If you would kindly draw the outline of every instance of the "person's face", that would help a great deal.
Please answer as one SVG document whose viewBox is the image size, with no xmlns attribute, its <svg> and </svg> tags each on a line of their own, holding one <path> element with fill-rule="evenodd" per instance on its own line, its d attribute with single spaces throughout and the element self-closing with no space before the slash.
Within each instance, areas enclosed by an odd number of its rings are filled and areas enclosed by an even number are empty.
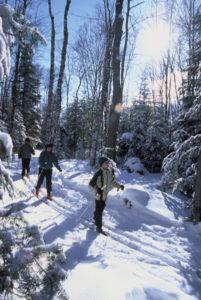
<svg viewBox="0 0 201 300">
<path fill-rule="evenodd" d="M 47 151 L 50 152 L 52 152 L 52 147 L 47 147 Z"/>
<path fill-rule="evenodd" d="M 104 169 L 109 169 L 109 164 L 110 166 L 109 161 L 107 161 L 105 162 L 100 166 Z"/>
</svg>

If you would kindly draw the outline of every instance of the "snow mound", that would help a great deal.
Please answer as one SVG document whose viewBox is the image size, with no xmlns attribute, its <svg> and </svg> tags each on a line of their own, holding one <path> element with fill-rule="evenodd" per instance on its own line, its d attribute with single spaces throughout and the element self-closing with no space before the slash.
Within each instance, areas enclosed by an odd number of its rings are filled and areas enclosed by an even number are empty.
<svg viewBox="0 0 201 300">
<path fill-rule="evenodd" d="M 134 202 L 139 204 L 143 206 L 147 206 L 149 201 L 150 197 L 148 193 L 144 191 L 132 188 L 127 188 L 122 194 L 122 196 L 121 196 L 123 199 L 126 198 L 132 202 L 130 203 Z"/>
<path fill-rule="evenodd" d="M 139 158 L 137 157 L 134 157 L 127 159 L 124 165 L 125 169 L 130 173 L 135 172 L 141 174 L 145 173 L 144 172 L 144 167 Z"/>
</svg>

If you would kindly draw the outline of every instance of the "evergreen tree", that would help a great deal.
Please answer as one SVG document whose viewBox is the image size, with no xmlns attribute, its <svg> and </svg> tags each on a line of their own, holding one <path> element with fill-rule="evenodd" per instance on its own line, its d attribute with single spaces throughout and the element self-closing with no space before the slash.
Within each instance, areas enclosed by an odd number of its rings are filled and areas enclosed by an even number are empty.
<svg viewBox="0 0 201 300">
<path fill-rule="evenodd" d="M 12 134 L 13 138 L 14 150 L 17 151 L 24 141 L 26 137 L 26 128 L 24 124 L 24 121 L 23 116 L 20 110 L 19 109 L 15 109 L 15 111 L 13 123 L 13 129 Z"/>
<path fill-rule="evenodd" d="M 145 146 L 145 167 L 146 167 L 151 171 L 155 172 L 159 172 L 161 170 L 161 166 L 164 158 L 167 154 L 169 148 L 170 140 L 170 129 L 165 117 L 165 108 L 162 104 L 157 106 L 156 105 L 152 108 L 152 112 L 150 118 L 150 125 L 148 129 L 147 130 Z"/>
<path fill-rule="evenodd" d="M 77 154 L 79 151 L 80 146 L 84 147 L 85 144 L 85 149 L 89 147 L 89 145 L 87 141 L 87 136 L 89 137 L 90 132 L 86 129 L 87 123 L 87 105 L 85 101 L 79 101 L 81 102 L 74 101 L 67 109 L 65 114 L 63 115 L 62 124 L 63 124 L 61 132 L 62 132 L 62 138 L 61 138 L 64 151 L 65 152 L 67 157 L 75 158 L 76 157 L 78 158 Z"/>
<path fill-rule="evenodd" d="M 33 141 L 38 142 L 40 141 L 39 137 L 41 128 L 40 111 L 39 107 L 41 95 L 40 97 L 40 84 L 41 70 L 39 66 L 34 63 L 34 53 L 31 45 L 27 45 L 22 52 L 21 61 L 19 69 L 20 87 L 20 100 L 22 107 L 22 113 L 27 136 L 29 136 Z"/>
<path fill-rule="evenodd" d="M 201 14 L 198 10 L 193 20 L 193 32 L 191 33 L 193 36 L 193 44 L 189 50 L 188 66 L 187 71 L 187 79 L 183 88 L 185 94 L 181 100 L 182 104 L 180 112 L 174 125 L 175 129 L 173 133 L 174 142 L 172 146 L 173 150 L 165 159 L 163 165 L 164 171 L 164 175 L 162 179 L 162 185 L 165 187 L 171 187 L 182 192 L 189 196 L 193 195 L 196 172 L 196 168 L 201 146 L 201 95 L 200 97 L 201 85 L 200 83 L 201 75 Z"/>
</svg>

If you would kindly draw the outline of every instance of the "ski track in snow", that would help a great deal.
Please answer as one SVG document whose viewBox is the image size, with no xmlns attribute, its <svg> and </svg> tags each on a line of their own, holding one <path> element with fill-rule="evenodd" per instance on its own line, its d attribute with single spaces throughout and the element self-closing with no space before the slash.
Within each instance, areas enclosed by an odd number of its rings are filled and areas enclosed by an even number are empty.
<svg viewBox="0 0 201 300">
<path fill-rule="evenodd" d="M 122 300 L 126 299 L 133 300 L 201 300 L 201 281 L 196 274 L 197 270 L 201 268 L 201 256 L 200 252 L 201 238 L 201 226 L 188 223 L 181 220 L 187 213 L 183 207 L 181 199 L 173 195 L 167 194 L 156 189 L 160 176 L 147 174 L 143 178 L 139 175 L 128 174 L 124 171 L 118 176 L 118 180 L 125 184 L 126 188 L 124 192 L 118 193 L 114 190 L 109 195 L 103 219 L 105 232 L 108 232 L 108 236 L 98 235 L 88 221 L 92 218 L 94 207 L 94 196 L 88 185 L 89 180 L 94 172 L 88 165 L 86 161 L 78 161 L 74 160 L 60 161 L 63 170 L 61 174 L 55 169 L 53 173 L 53 189 L 54 201 L 47 201 L 45 187 L 41 189 L 40 199 L 36 198 L 33 193 L 37 177 L 37 164 L 38 158 L 34 157 L 31 162 L 32 178 L 25 182 L 20 179 L 20 164 L 16 157 L 11 166 L 11 173 L 18 195 L 13 203 L 7 197 L 1 205 L 5 207 L 17 204 L 19 210 L 30 224 L 38 225 L 43 233 L 45 243 L 60 243 L 67 258 L 64 268 L 68 273 L 68 278 L 62 285 L 66 290 L 71 300 Z M 125 197 L 132 202 L 132 209 L 128 208 L 124 203 Z"/>
</svg>

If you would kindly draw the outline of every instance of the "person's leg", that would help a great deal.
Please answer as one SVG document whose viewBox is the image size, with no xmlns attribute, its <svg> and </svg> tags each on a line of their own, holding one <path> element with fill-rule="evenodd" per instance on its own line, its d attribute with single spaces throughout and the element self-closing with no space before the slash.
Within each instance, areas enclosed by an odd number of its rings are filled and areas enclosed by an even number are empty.
<svg viewBox="0 0 201 300">
<path fill-rule="evenodd" d="M 26 165 L 26 162 L 25 161 L 27 160 L 22 158 L 22 174 L 21 172 L 22 178 L 25 176 Z"/>
<path fill-rule="evenodd" d="M 45 170 L 42 170 L 40 167 L 39 169 L 38 180 L 36 186 L 36 190 L 38 191 L 43 183 L 45 175 Z"/>
<path fill-rule="evenodd" d="M 26 159 L 26 166 L 27 176 L 29 176 L 30 172 L 30 159 Z"/>
<path fill-rule="evenodd" d="M 95 225 L 99 228 L 102 228 L 102 217 L 103 211 L 105 207 L 105 201 L 101 200 L 96 200 L 96 205 L 95 209 L 94 214 Z"/>
<path fill-rule="evenodd" d="M 52 188 L 51 189 L 52 185 L 52 169 L 48 170 L 46 170 L 46 181 L 47 195 L 49 195 L 50 196 Z"/>
<path fill-rule="evenodd" d="M 24 159 L 25 170 L 27 174 L 28 176 L 30 172 L 30 158 L 25 158 L 27 159 Z"/>
</svg>

